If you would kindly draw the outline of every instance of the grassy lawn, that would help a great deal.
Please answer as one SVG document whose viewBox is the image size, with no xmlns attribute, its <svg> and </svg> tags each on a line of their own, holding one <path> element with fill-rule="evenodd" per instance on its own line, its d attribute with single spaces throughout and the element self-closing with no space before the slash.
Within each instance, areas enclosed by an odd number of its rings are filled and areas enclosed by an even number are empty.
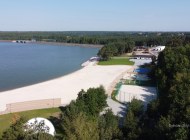
<svg viewBox="0 0 190 140">
<path fill-rule="evenodd" d="M 13 114 L 18 114 L 19 116 L 23 116 L 27 118 L 28 119 L 30 119 L 36 117 L 42 117 L 47 118 L 51 116 L 55 116 L 58 115 L 59 111 L 60 113 L 60 109 L 58 108 L 51 108 L 47 109 L 34 110 L 22 112 L 8 114 L 4 115 L 0 115 L 0 138 L 3 132 L 4 131 L 11 125 L 11 121 L 13 116 L 15 115 Z"/>
<path fill-rule="evenodd" d="M 134 62 L 129 61 L 129 59 L 128 58 L 120 57 L 115 57 L 113 58 L 109 59 L 111 60 L 105 61 L 101 61 L 97 64 L 100 65 L 134 65 Z"/>
</svg>

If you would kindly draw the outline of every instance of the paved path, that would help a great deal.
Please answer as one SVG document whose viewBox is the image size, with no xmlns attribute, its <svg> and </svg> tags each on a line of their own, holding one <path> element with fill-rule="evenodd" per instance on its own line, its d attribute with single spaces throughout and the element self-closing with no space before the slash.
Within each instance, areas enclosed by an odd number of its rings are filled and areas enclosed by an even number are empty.
<svg viewBox="0 0 190 140">
<path fill-rule="evenodd" d="M 126 105 L 124 105 L 109 98 L 107 99 L 107 103 L 109 107 L 107 107 L 113 110 L 111 111 L 115 114 L 113 115 L 118 115 L 120 117 L 124 117 L 126 113 Z"/>
</svg>

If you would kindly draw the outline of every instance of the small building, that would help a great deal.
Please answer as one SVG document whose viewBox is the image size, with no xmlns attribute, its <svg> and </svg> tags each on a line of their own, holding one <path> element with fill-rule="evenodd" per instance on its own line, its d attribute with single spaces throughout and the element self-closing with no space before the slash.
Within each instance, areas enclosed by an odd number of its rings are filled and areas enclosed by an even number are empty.
<svg viewBox="0 0 190 140">
<path fill-rule="evenodd" d="M 164 50 L 165 48 L 165 46 L 159 46 L 152 48 L 152 51 L 155 51 L 160 52 Z"/>
</svg>

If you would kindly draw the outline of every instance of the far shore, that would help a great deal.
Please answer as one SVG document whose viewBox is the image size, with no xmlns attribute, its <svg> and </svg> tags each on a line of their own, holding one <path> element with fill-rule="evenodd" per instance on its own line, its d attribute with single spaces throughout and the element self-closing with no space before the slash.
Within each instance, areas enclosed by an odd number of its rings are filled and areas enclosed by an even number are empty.
<svg viewBox="0 0 190 140">
<path fill-rule="evenodd" d="M 85 44 L 71 43 L 57 42 L 48 42 L 42 41 L 38 41 L 34 43 L 41 44 L 47 44 L 54 45 L 67 46 L 74 46 L 87 47 L 98 48 L 102 48 L 103 46 L 104 45 L 94 44 Z"/>
<path fill-rule="evenodd" d="M 58 42 L 51 42 L 41 41 L 38 41 L 34 42 L 30 42 L 28 43 L 42 44 L 54 45 L 65 46 L 76 46 L 83 47 L 98 48 L 102 48 L 103 46 L 104 45 L 96 44 L 86 44 L 72 43 Z M 0 42 L 11 42 L 14 40 L 0 40 Z"/>
</svg>

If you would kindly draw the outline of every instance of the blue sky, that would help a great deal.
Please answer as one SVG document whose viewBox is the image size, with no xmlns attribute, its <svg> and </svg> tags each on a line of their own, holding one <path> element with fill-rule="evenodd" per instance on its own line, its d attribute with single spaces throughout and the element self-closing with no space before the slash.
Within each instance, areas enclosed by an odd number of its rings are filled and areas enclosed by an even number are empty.
<svg viewBox="0 0 190 140">
<path fill-rule="evenodd" d="M 0 3 L 0 31 L 190 31 L 190 0 L 2 0 Z"/>
</svg>

